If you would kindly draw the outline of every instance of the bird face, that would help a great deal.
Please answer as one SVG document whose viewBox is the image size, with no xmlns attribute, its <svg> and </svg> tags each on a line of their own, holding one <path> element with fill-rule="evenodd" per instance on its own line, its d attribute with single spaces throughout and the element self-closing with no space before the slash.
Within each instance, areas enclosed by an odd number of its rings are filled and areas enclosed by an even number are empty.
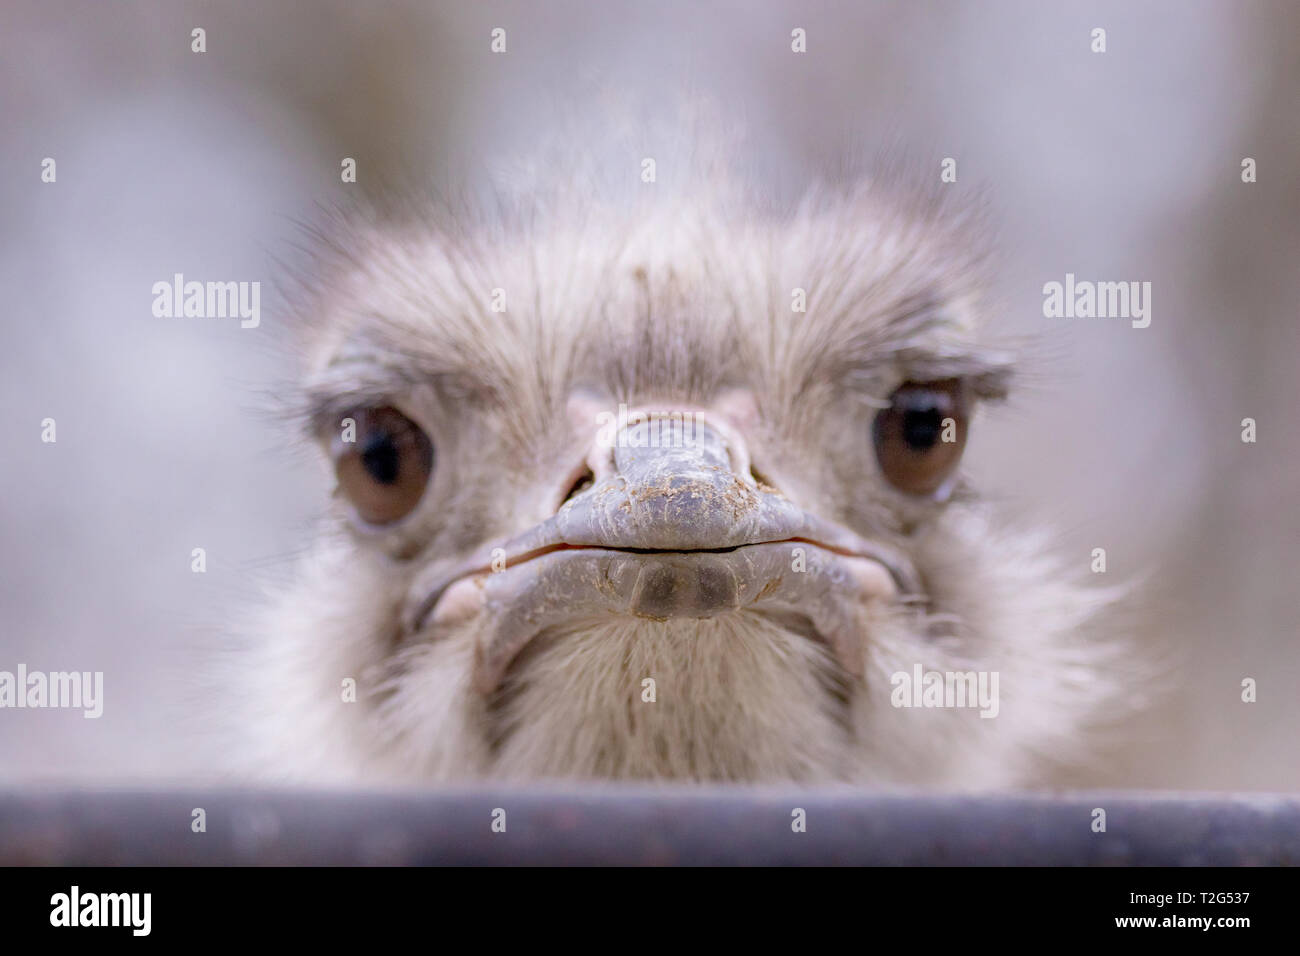
<svg viewBox="0 0 1300 956">
<path fill-rule="evenodd" d="M 985 785 L 1030 777 L 1046 752 L 1072 753 L 1107 684 L 1085 629 L 1099 600 L 1068 584 L 1037 541 L 988 520 L 960 466 L 979 403 L 1004 395 L 1013 357 L 990 344 L 965 219 L 932 199 L 896 199 L 869 185 L 814 195 L 791 213 L 759 216 L 745 203 L 643 200 L 625 207 L 539 202 L 490 224 L 346 225 L 302 306 L 312 345 L 301 401 L 304 421 L 331 461 L 338 487 L 331 519 L 294 585 L 267 613 L 256 652 L 277 707 L 261 721 L 263 762 L 296 776 L 421 780 L 528 778 L 853 781 Z M 919 665 L 927 672 L 996 671 L 1004 700 L 992 721 L 972 709 L 899 707 L 891 680 Z"/>
</svg>

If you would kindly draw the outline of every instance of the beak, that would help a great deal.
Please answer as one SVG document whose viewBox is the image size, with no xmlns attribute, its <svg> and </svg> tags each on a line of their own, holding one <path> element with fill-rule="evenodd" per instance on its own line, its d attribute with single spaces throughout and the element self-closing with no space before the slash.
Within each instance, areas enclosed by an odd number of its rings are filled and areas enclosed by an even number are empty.
<svg viewBox="0 0 1300 956">
<path fill-rule="evenodd" d="M 743 608 L 799 619 L 831 645 L 851 672 L 861 672 L 861 623 L 858 616 L 864 597 L 891 597 L 919 591 L 913 566 L 898 553 L 815 517 L 752 478 L 746 446 L 724 423 L 692 415 L 662 416 L 656 429 L 643 420 L 618 432 L 613 448 L 596 451 L 595 484 L 564 503 L 552 518 L 498 547 L 495 567 L 489 555 L 415 589 L 422 597 L 407 610 L 410 632 L 418 631 L 431 611 L 437 624 L 487 612 L 493 624 L 481 646 L 477 681 L 483 690 L 494 688 L 518 650 L 543 629 L 568 621 L 626 615 L 661 620 L 677 617 L 703 618 Z"/>
</svg>

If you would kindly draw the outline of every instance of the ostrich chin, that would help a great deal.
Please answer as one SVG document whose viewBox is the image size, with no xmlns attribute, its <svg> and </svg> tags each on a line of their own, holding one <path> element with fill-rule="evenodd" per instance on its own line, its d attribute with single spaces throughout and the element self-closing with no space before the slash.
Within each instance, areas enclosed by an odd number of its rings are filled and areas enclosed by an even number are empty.
<svg viewBox="0 0 1300 956">
<path fill-rule="evenodd" d="M 505 777 L 655 778 L 697 780 L 812 780 L 851 776 L 843 762 L 852 735 L 844 705 L 847 687 L 838 666 L 825 647 L 754 612 L 738 611 L 699 621 L 677 619 L 659 622 L 631 618 L 597 622 L 574 622 L 539 635 L 522 653 L 501 689 L 498 702 L 496 759 Z"/>
</svg>

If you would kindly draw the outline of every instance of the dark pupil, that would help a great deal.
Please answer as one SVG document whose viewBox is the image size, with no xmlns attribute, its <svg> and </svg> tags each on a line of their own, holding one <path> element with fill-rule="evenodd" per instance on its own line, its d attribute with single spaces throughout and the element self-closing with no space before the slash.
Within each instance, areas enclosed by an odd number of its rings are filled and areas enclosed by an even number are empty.
<svg viewBox="0 0 1300 956">
<path fill-rule="evenodd" d="M 383 430 L 376 430 L 365 439 L 361 455 L 362 462 L 368 473 L 374 480 L 382 484 L 389 485 L 397 481 L 400 470 L 400 459 L 398 447 L 389 433 Z"/>
<path fill-rule="evenodd" d="M 915 450 L 929 449 L 939 438 L 942 426 L 942 416 L 937 408 L 920 410 L 908 410 L 904 412 L 902 427 L 903 438 L 909 447 Z"/>
</svg>

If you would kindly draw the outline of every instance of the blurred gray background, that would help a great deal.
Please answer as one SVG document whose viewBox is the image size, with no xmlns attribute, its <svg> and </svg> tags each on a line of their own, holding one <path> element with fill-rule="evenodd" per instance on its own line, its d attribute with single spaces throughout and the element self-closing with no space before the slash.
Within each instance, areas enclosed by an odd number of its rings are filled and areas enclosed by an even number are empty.
<svg viewBox="0 0 1300 956">
<path fill-rule="evenodd" d="M 104 670 L 105 715 L 95 722 L 70 711 L 0 711 L 0 780 L 125 780 L 174 775 L 192 744 L 180 730 L 200 679 L 196 651 L 234 610 L 287 573 L 329 491 L 323 468 L 284 441 L 266 398 L 288 374 L 274 281 L 322 205 L 383 179 L 426 172 L 431 182 L 458 183 L 541 138 L 565 110 L 581 113 L 600 88 L 655 111 L 686 91 L 705 95 L 746 129 L 763 165 L 788 184 L 853 142 L 869 149 L 901 144 L 935 176 L 943 156 L 959 160 L 959 190 L 985 189 L 1000 229 L 998 287 L 1008 329 L 1042 337 L 1044 357 L 1008 405 L 984 417 L 968 450 L 977 477 L 1009 513 L 1058 528 L 1061 547 L 1086 571 L 1092 547 L 1107 548 L 1110 581 L 1140 578 L 1135 627 L 1174 667 L 1162 705 L 1130 733 L 1129 754 L 1080 783 L 1196 789 L 1300 789 L 1300 523 L 1294 503 L 1300 434 L 1300 5 L 1285 2 L 675 3 L 65 2 L 6 0 L 0 13 L 0 280 L 7 291 L 0 365 L 0 669 Z M 263 281 L 262 328 L 243 331 L 236 321 L 154 319 L 150 286 L 178 271 L 194 278 Z M 1153 323 L 1142 331 L 1116 320 L 1047 321 L 1041 316 L 1043 282 L 1083 278 L 1153 282 Z M 358 159 L 360 183 L 340 183 L 341 157 Z M 507 29 L 508 54 L 488 52 L 493 27 Z M 191 548 L 207 548 L 208 573 L 190 573 Z M 1240 420 L 1258 419 L 1258 444 L 1240 442 Z M 1258 703 L 1239 701 L 1243 677 L 1259 681 Z M 40 421 L 57 419 L 58 443 L 41 444 Z M 1259 182 L 1241 183 L 1241 159 L 1257 159 Z M 808 53 L 790 53 L 792 28 L 807 30 Z M 40 182 L 42 158 L 57 159 L 57 184 Z M 1092 28 L 1106 28 L 1108 52 L 1090 52 Z M 192 28 L 207 30 L 207 53 L 190 52 Z"/>
</svg>

